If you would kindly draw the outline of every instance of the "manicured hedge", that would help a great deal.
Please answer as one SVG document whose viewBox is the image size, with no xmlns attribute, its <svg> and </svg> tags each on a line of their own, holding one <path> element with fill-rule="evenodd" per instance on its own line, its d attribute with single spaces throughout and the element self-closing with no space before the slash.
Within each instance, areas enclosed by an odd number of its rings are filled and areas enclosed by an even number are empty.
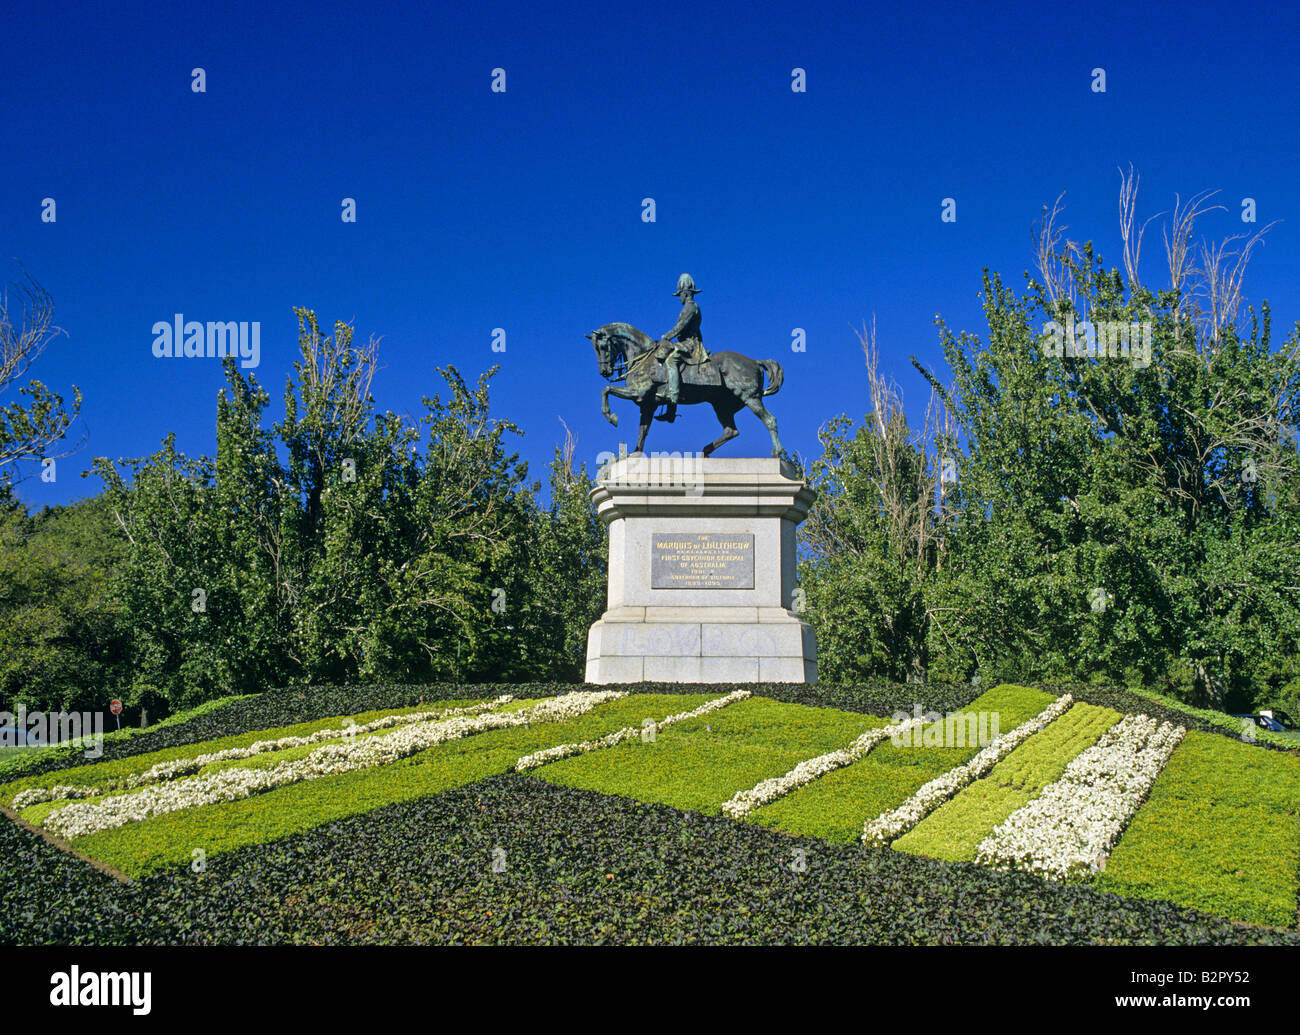
<svg viewBox="0 0 1300 1035">
<path fill-rule="evenodd" d="M 487 685 L 436 684 L 432 685 L 380 684 L 372 686 L 319 686 L 273 690 L 236 699 L 220 708 L 176 724 L 144 731 L 125 743 L 105 743 L 104 762 L 201 742 L 368 712 L 387 712 L 435 702 L 496 697 L 506 692 L 520 698 L 554 696 L 574 688 L 559 684 Z M 73 757 L 43 759 L 30 772 L 50 772 L 87 764 L 79 754 Z"/>
<path fill-rule="evenodd" d="M 265 730 L 261 730 L 149 752 L 121 756 L 104 761 L 84 762 L 80 765 L 18 778 L 7 783 L 0 783 L 0 804 L 9 805 L 19 791 L 32 787 L 49 787 L 59 784 L 102 786 L 107 781 L 118 780 L 144 772 L 155 764 L 180 758 L 187 758 L 237 747 L 246 747 L 258 741 L 291 736 L 305 736 L 323 729 L 344 727 L 344 718 L 333 717 Z M 382 716 L 422 709 L 417 707 L 359 713 L 351 717 L 358 726 Z M 289 757 L 289 751 L 279 751 L 251 759 L 266 764 Z M 474 702 L 462 699 L 443 702 L 449 708 Z M 220 762 L 208 769 L 222 768 Z"/>
<path fill-rule="evenodd" d="M 1187 715 L 1203 720 L 1219 731 L 1239 738 L 1243 731 L 1243 720 L 1222 712 L 1193 707 L 1167 695 L 1152 691 L 1141 691 L 1141 696 L 1160 703 Z M 1300 747 L 1296 740 L 1297 734 L 1293 729 L 1281 734 L 1254 725 L 1252 732 L 1257 742 L 1261 742 L 1284 749 L 1294 750 Z"/>
<path fill-rule="evenodd" d="M 530 944 L 933 944 L 1137 943 L 1148 944 L 1300 944 L 1300 934 L 1233 925 L 1165 903 L 1126 898 L 968 865 L 951 866 L 899 853 L 789 838 L 753 825 L 610 797 L 512 774 L 357 816 L 280 841 L 211 858 L 204 873 L 173 869 L 122 886 L 12 824 L 0 822 L 0 942 L 21 944 L 490 943 Z M 503 873 L 492 870 L 493 849 L 503 850 Z M 805 849 L 804 868 L 798 871 L 794 847 Z"/>
<path fill-rule="evenodd" d="M 0 783 L 12 780 L 24 774 L 48 771 L 55 767 L 80 765 L 85 763 L 84 747 L 79 744 L 67 744 L 5 750 L 0 757 Z M 105 748 L 124 745 L 140 737 L 148 737 L 157 732 L 187 723 L 244 699 L 252 695 L 235 695 L 205 702 L 195 707 L 168 717 L 146 728 L 127 727 L 107 730 L 102 736 Z"/>
<path fill-rule="evenodd" d="M 144 730 L 127 730 L 105 735 L 105 758 L 118 758 L 242 733 L 368 711 L 385 711 L 446 699 L 494 697 L 506 692 L 518 697 L 551 697 L 579 688 L 571 684 L 380 684 L 365 686 L 317 686 L 280 689 L 209 703 Z M 900 710 L 911 713 L 917 703 L 924 711 L 951 712 L 969 705 L 980 691 L 967 683 L 900 684 L 878 681 L 861 684 L 717 684 L 706 687 L 688 684 L 634 684 L 618 687 L 635 692 L 724 694 L 739 688 L 789 703 L 832 708 L 887 717 Z M 1193 729 L 1234 737 L 1241 729 L 1217 713 L 1168 706 L 1149 696 L 1087 684 L 1057 682 L 1034 685 L 1056 696 L 1069 692 L 1081 700 L 1126 713 L 1140 712 Z M 80 753 L 56 749 L 43 749 L 0 760 L 0 782 L 25 773 L 49 772 L 85 764 Z M 1287 740 L 1260 736 L 1259 743 L 1286 751 Z"/>
<path fill-rule="evenodd" d="M 971 784 L 892 844 L 895 849 L 953 862 L 973 860 L 979 843 L 1000 823 L 1035 797 L 1060 775 L 1080 752 L 1096 743 L 1103 733 L 1122 717 L 1118 712 L 1083 703 L 1076 703 L 1063 715 L 1021 744 L 981 779 Z"/>
<path fill-rule="evenodd" d="M 1208 734 L 1190 732 L 1172 756 L 1096 882 L 1097 886 L 1129 895 L 1161 898 L 1246 922 L 1293 927 L 1297 918 L 1297 878 L 1300 873 L 1300 759 Z"/>
</svg>

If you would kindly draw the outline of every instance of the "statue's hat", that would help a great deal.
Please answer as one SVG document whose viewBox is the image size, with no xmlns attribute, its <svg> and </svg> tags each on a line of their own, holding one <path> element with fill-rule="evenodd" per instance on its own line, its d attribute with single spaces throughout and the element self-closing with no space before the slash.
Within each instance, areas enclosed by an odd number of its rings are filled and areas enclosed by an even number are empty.
<svg viewBox="0 0 1300 1035">
<path fill-rule="evenodd" d="M 680 276 L 677 285 L 677 289 L 673 294 L 680 297 L 684 292 L 689 291 L 694 294 L 702 293 L 696 288 L 692 277 L 689 274 L 685 273 Z"/>
</svg>

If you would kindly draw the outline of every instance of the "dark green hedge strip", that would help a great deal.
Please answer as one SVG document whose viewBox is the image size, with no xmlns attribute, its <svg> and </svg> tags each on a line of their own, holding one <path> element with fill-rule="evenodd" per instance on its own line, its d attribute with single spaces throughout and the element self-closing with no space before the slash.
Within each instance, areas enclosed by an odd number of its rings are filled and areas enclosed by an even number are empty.
<svg viewBox="0 0 1300 1035">
<path fill-rule="evenodd" d="M 237 701 L 184 723 L 140 734 L 124 743 L 104 745 L 103 761 L 242 733 L 364 711 L 394 709 L 440 700 L 474 697 L 495 697 L 507 692 L 518 698 L 549 697 L 584 688 L 573 684 L 537 683 L 533 684 L 379 684 L 371 686 L 319 686 L 273 690 Z M 977 697 L 977 689 L 966 684 L 930 684 L 923 687 L 883 682 L 850 686 L 829 686 L 798 684 L 630 684 L 617 687 L 633 692 L 697 694 L 703 691 L 723 695 L 739 688 L 786 702 L 821 707 L 833 707 L 887 717 L 897 710 L 911 711 L 917 702 L 927 711 L 955 711 Z M 39 765 L 23 769 L 23 776 L 54 771 L 85 764 L 86 759 L 79 754 L 64 758 L 48 758 Z"/>
<path fill-rule="evenodd" d="M 754 826 L 554 785 L 511 773 L 435 797 L 394 805 L 280 841 L 213 858 L 202 875 L 180 868 L 123 887 L 9 822 L 0 823 L 0 943 L 280 944 L 438 943 L 981 944 L 999 943 L 1300 944 L 1300 933 L 1233 925 L 1162 902 L 1124 898 L 1076 885 L 1054 884 L 1029 876 L 787 836 Z M 505 872 L 492 872 L 492 852 L 504 849 Z M 804 872 L 792 870 L 796 847 L 806 851 Z"/>
</svg>

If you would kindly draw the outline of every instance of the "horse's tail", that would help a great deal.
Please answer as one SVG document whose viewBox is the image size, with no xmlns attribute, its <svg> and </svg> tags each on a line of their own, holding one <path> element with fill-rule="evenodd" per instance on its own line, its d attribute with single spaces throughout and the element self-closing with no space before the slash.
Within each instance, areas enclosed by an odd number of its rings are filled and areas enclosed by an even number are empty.
<svg viewBox="0 0 1300 1035">
<path fill-rule="evenodd" d="M 783 383 L 783 370 L 780 364 L 773 360 L 758 360 L 758 365 L 765 373 L 769 383 L 762 393 L 763 396 L 773 395 L 779 391 Z"/>
</svg>

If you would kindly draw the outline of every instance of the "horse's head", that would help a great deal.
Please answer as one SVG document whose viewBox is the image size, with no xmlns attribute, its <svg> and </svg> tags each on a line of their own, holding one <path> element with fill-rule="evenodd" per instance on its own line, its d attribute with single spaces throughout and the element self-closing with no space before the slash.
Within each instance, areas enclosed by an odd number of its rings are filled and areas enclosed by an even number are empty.
<svg viewBox="0 0 1300 1035">
<path fill-rule="evenodd" d="M 585 336 L 591 340 L 597 355 L 601 375 L 608 380 L 620 379 L 626 372 L 629 361 L 650 347 L 650 338 L 624 322 L 605 325 Z"/>
<path fill-rule="evenodd" d="M 599 369 L 601 376 L 610 380 L 614 375 L 615 364 L 612 343 L 607 327 L 602 327 L 584 336 L 591 340 L 597 356 Z"/>
</svg>

